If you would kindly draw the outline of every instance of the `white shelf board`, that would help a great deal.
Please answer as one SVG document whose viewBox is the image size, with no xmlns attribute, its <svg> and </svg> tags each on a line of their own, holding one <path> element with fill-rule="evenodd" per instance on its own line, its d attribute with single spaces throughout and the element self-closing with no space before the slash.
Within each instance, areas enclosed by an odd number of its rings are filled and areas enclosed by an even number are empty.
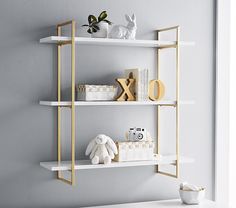
<svg viewBox="0 0 236 208">
<path fill-rule="evenodd" d="M 108 165 L 103 164 L 93 165 L 90 160 L 79 160 L 75 161 L 75 169 L 78 170 L 96 169 L 107 168 L 112 168 L 129 167 L 142 166 L 146 166 L 159 165 L 159 164 L 163 165 L 167 165 L 174 164 L 175 162 L 176 156 L 170 155 L 166 156 L 161 156 L 161 158 L 148 161 L 142 161 L 122 162 L 113 162 L 110 164 L 106 164 Z M 53 161 L 51 162 L 40 162 L 40 166 L 41 166 L 51 171 L 56 171 L 60 170 L 63 171 L 70 170 L 71 168 L 71 161 L 62 161 L 59 165 L 57 161 Z M 191 163 L 195 161 L 191 158 L 184 157 L 180 157 L 180 163 Z"/>
<path fill-rule="evenodd" d="M 75 42 L 76 44 L 85 45 L 94 45 L 113 46 L 124 46 L 143 47 L 156 47 L 167 46 L 172 45 L 176 43 L 176 41 L 167 41 L 147 40 L 129 40 L 119 39 L 99 38 L 98 38 L 78 37 L 75 37 Z M 63 41 L 70 41 L 72 37 L 60 36 L 51 36 L 40 39 L 40 43 L 52 43 L 56 44 Z M 181 41 L 180 44 L 182 46 L 192 46 L 196 43 L 193 42 L 187 41 Z"/>
<path fill-rule="evenodd" d="M 205 199 L 198 205 L 186 205 L 182 203 L 180 199 L 176 199 L 172 200 L 168 200 L 152 201 L 143 202 L 133 203 L 116 204 L 112 205 L 96 206 L 90 206 L 86 208 L 184 208 L 182 207 L 191 208 L 226 208 L 229 206 L 221 206 L 217 204 L 217 203 L 210 200 Z M 85 208 L 84 206 L 83 208 Z"/>
<path fill-rule="evenodd" d="M 176 101 L 166 100 L 162 100 L 164 101 L 75 101 L 75 106 L 123 106 L 121 105 L 128 106 L 135 106 L 154 105 L 171 105 L 176 104 Z M 55 101 L 40 101 L 39 103 L 40 105 L 51 106 L 70 106 L 72 102 L 68 101 L 63 101 L 59 102 Z M 180 104 L 194 104 L 194 101 L 190 101 L 180 101 Z"/>
</svg>

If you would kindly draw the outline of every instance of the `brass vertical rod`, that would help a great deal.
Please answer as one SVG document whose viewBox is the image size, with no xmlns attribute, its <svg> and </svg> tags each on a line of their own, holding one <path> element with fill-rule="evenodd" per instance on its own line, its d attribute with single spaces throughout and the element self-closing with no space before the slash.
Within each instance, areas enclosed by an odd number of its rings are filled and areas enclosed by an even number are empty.
<svg viewBox="0 0 236 208">
<path fill-rule="evenodd" d="M 180 29 L 178 26 L 176 29 L 176 46 L 177 44 L 176 51 L 176 176 L 178 179 L 179 175 L 179 70 L 180 66 L 179 61 L 179 49 L 180 33 Z"/>
<path fill-rule="evenodd" d="M 61 100 L 61 46 L 59 45 L 57 45 L 57 80 L 57 99 L 59 103 Z M 57 149 L 58 147 L 57 152 L 58 163 L 62 162 L 61 161 L 61 108 L 59 105 L 57 108 Z M 57 27 L 57 36 L 61 36 L 61 27 Z M 57 178 L 61 178 L 61 171 L 57 171 Z"/>
<path fill-rule="evenodd" d="M 75 22 L 76 21 L 72 20 L 71 25 L 71 184 L 74 185 L 75 183 Z"/>
<path fill-rule="evenodd" d="M 156 144 L 157 152 L 158 156 L 160 153 L 160 107 L 158 104 L 157 109 L 157 146 Z M 161 49 L 157 48 L 157 79 L 161 78 L 160 77 L 160 50 Z M 160 37 L 159 37 L 160 35 L 158 30 L 157 33 L 157 39 L 158 41 Z M 157 172 L 159 172 L 159 165 L 157 165 Z"/>
</svg>

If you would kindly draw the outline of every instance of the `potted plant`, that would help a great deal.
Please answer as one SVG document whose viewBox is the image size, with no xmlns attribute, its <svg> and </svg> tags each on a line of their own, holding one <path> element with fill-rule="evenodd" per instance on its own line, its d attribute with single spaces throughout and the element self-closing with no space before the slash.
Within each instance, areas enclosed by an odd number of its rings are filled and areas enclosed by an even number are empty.
<svg viewBox="0 0 236 208">
<path fill-rule="evenodd" d="M 107 18 L 107 15 L 106 11 L 103 11 L 97 18 L 93 15 L 89 15 L 88 18 L 88 24 L 81 25 L 88 27 L 87 33 L 91 34 L 91 37 L 100 38 L 107 38 L 108 36 L 108 26 L 112 24 L 109 20 L 105 19 Z"/>
</svg>

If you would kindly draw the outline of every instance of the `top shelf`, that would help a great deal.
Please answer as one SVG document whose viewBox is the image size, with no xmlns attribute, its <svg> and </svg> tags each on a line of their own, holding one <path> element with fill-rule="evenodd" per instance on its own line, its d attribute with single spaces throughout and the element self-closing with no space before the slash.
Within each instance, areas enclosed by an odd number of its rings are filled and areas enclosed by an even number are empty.
<svg viewBox="0 0 236 208">
<path fill-rule="evenodd" d="M 113 46 L 121 46 L 140 47 L 160 48 L 163 47 L 175 47 L 176 41 L 167 41 L 147 40 L 129 40 L 119 39 L 99 38 L 95 38 L 79 37 L 75 37 L 75 44 L 84 45 L 94 45 Z M 57 44 L 69 41 L 71 40 L 71 37 L 61 36 L 51 36 L 40 39 L 40 43 L 50 43 Z M 192 46 L 196 43 L 192 42 L 181 41 L 180 44 L 182 46 Z"/>
</svg>

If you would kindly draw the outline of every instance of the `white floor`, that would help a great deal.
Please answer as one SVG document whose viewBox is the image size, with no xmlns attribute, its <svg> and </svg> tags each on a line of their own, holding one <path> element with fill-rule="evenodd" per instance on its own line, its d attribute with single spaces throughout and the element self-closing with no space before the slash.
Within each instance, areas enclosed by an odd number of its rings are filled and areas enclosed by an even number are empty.
<svg viewBox="0 0 236 208">
<path fill-rule="evenodd" d="M 208 200 L 203 201 L 200 205 L 188 205 L 182 204 L 180 200 L 179 199 L 175 200 L 168 200 L 158 201 L 144 202 L 136 203 L 118 204 L 114 205 L 98 206 L 94 206 L 89 208 L 169 208 L 167 207 L 176 208 L 184 208 L 182 207 L 189 208 L 228 208 L 226 207 L 217 205 L 215 202 Z"/>
</svg>

